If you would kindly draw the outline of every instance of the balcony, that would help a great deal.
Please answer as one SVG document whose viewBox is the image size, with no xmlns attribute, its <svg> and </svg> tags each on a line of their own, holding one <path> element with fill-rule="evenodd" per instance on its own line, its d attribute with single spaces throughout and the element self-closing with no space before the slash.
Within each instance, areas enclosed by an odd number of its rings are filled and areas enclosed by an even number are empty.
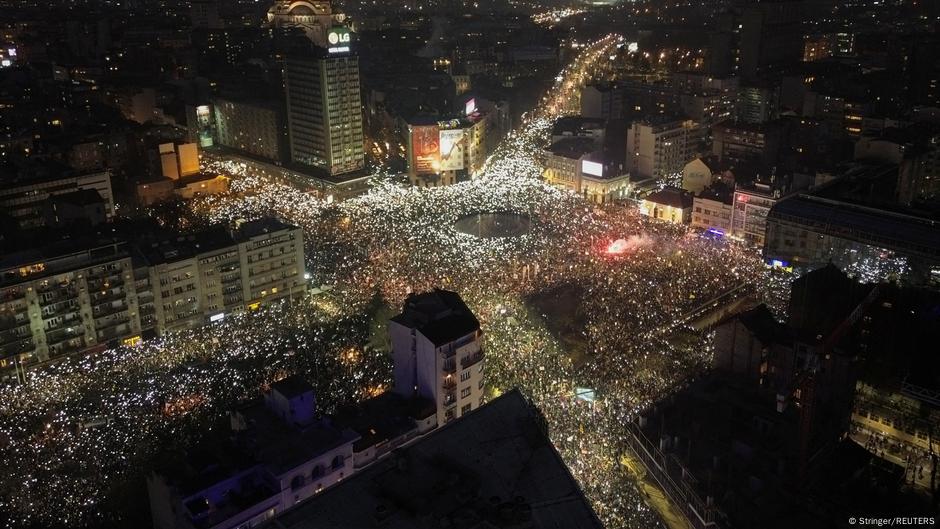
<svg viewBox="0 0 940 529">
<path fill-rule="evenodd" d="M 125 282 L 120 275 L 117 275 L 102 279 L 87 280 L 87 284 L 90 291 L 104 290 L 116 288 L 124 286 Z"/>
<path fill-rule="evenodd" d="M 454 358 L 452 358 L 443 363 L 442 369 L 445 374 L 454 374 L 456 371 L 456 362 Z"/>
<path fill-rule="evenodd" d="M 90 296 L 92 305 L 97 305 L 121 299 L 124 299 L 125 295 L 124 291 L 120 289 L 115 289 L 104 292 L 105 293 L 98 292 Z"/>
<path fill-rule="evenodd" d="M 18 318 L 14 316 L 10 315 L 11 316 L 4 316 L 0 317 L 0 332 L 10 330 L 14 330 L 24 326 L 28 326 L 30 323 L 29 319 L 25 317 Z"/>
<path fill-rule="evenodd" d="M 39 296 L 39 304 L 44 307 L 74 300 L 78 294 L 77 289 L 71 286 L 61 286 L 57 285 L 57 286 L 40 289 L 37 292 Z"/>
<path fill-rule="evenodd" d="M 125 322 L 115 322 L 117 323 L 110 324 L 106 327 L 97 331 L 97 338 L 99 342 L 103 342 L 122 337 L 128 333 L 125 331 L 118 331 L 116 326 L 122 323 L 127 323 Z"/>
<path fill-rule="evenodd" d="M 152 303 L 154 300 L 154 295 L 150 292 L 141 293 L 138 290 L 138 302 L 141 306 Z"/>
<path fill-rule="evenodd" d="M 122 303 L 117 306 L 111 305 L 107 305 L 100 308 L 96 307 L 92 315 L 96 320 L 102 318 L 128 310 L 128 307 Z"/>
<path fill-rule="evenodd" d="M 47 324 L 45 331 L 47 334 L 55 331 L 70 327 L 79 326 L 81 325 L 81 318 L 77 317 L 65 318 L 58 322 L 59 323 Z"/>
<path fill-rule="evenodd" d="M 25 337 L 6 343 L 0 344 L 0 356 L 5 357 L 16 355 L 31 351 L 35 349 L 35 345 L 31 337 Z"/>
<path fill-rule="evenodd" d="M 442 384 L 442 388 L 446 391 L 453 391 L 456 387 L 457 383 L 454 377 L 445 377 L 445 378 Z"/>
<path fill-rule="evenodd" d="M 84 340 L 80 340 L 75 343 L 67 343 L 62 345 L 50 346 L 50 356 L 58 356 L 67 355 L 81 351 L 87 348 Z"/>
<path fill-rule="evenodd" d="M 124 316 L 115 318 L 99 323 L 98 323 L 96 319 L 96 330 L 100 333 L 126 323 L 130 321 L 130 316 Z"/>
<path fill-rule="evenodd" d="M 483 351 L 479 351 L 476 353 L 462 358 L 461 362 L 461 366 L 465 369 L 479 362 L 483 359 Z"/>
<path fill-rule="evenodd" d="M 42 309 L 42 315 L 43 319 L 49 319 L 56 316 L 61 316 L 67 314 L 76 312 L 78 305 L 78 301 L 75 299 L 67 299 L 65 300 L 59 301 L 52 304 L 43 306 Z"/>
<path fill-rule="evenodd" d="M 457 402 L 456 393 L 449 393 L 444 396 L 443 405 L 446 409 L 448 407 L 456 406 Z"/>
<path fill-rule="evenodd" d="M 50 346 L 56 344 L 82 336 L 84 333 L 84 327 L 80 325 L 76 327 L 73 327 L 58 331 L 50 332 L 46 331 L 46 336 L 47 342 Z"/>
</svg>

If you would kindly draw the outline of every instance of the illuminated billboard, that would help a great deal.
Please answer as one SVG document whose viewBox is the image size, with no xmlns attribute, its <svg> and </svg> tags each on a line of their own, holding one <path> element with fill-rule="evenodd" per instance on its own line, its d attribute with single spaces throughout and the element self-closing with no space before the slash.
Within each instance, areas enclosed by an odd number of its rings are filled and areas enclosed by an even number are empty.
<svg viewBox="0 0 940 529">
<path fill-rule="evenodd" d="M 587 160 L 582 160 L 582 168 L 581 170 L 583 174 L 592 175 L 592 176 L 601 177 L 603 176 L 603 165 L 600 163 Z"/>
<path fill-rule="evenodd" d="M 477 109 L 476 102 L 474 98 L 472 98 L 466 102 L 465 107 L 465 115 L 469 116 L 474 113 Z"/>
<path fill-rule="evenodd" d="M 350 52 L 350 46 L 351 38 L 349 29 L 344 27 L 335 27 L 330 29 L 327 38 L 329 44 L 328 49 L 328 53 L 335 53 Z"/>
<path fill-rule="evenodd" d="M 413 126 L 411 132 L 412 154 L 412 166 L 415 174 L 431 174 L 439 172 L 441 164 L 440 141 L 440 131 L 438 125 L 431 125 L 427 126 Z"/>
<path fill-rule="evenodd" d="M 440 130 L 440 149 L 441 161 L 440 166 L 441 170 L 459 170 L 464 169 L 464 160 L 466 148 L 466 136 L 463 129 Z"/>
</svg>

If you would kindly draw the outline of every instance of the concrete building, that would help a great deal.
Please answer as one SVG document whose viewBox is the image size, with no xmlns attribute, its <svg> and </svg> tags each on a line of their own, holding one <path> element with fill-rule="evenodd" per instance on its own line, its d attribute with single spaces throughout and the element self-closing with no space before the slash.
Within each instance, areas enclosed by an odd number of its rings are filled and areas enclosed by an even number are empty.
<svg viewBox="0 0 940 529">
<path fill-rule="evenodd" d="M 710 164 L 709 161 L 701 158 L 696 158 L 685 165 L 682 172 L 682 188 L 690 193 L 697 194 L 701 192 L 706 188 L 712 185 L 717 167 L 713 167 L 714 164 Z"/>
<path fill-rule="evenodd" d="M 162 177 L 174 180 L 178 180 L 183 177 L 190 176 L 199 173 L 200 169 L 198 150 L 198 145 L 195 143 L 183 143 L 177 144 L 171 143 L 159 144 L 159 155 L 162 173 Z"/>
<path fill-rule="evenodd" d="M 580 116 L 566 116 L 556 120 L 552 127 L 551 136 L 551 142 L 555 143 L 567 138 L 590 138 L 598 148 L 603 145 L 607 126 L 607 120 L 603 119 Z"/>
<path fill-rule="evenodd" d="M 303 53 L 292 53 L 286 58 L 284 72 L 287 103 L 287 116 L 291 159 L 294 163 L 315 168 L 334 176 L 355 172 L 363 169 L 365 157 L 364 151 L 362 107 L 358 57 L 349 51 L 349 30 L 338 30 L 329 34 L 346 41 L 346 45 L 312 49 Z"/>
<path fill-rule="evenodd" d="M 687 224 L 691 221 L 693 204 L 693 195 L 683 190 L 676 188 L 666 188 L 646 196 L 640 206 L 640 213 L 649 217 L 677 224 Z"/>
<path fill-rule="evenodd" d="M 602 173 L 603 165 L 597 143 L 590 137 L 571 137 L 554 142 L 544 151 L 545 163 L 544 177 L 549 184 L 575 192 L 581 192 L 581 182 L 584 174 L 583 167 L 586 161 L 589 168 L 600 166 L 600 170 L 593 172 Z"/>
<path fill-rule="evenodd" d="M 250 155 L 273 161 L 282 161 L 282 146 L 286 131 L 280 110 L 266 101 L 238 100 L 234 98 L 220 98 L 214 99 L 213 104 L 216 136 L 218 145 L 235 149 Z"/>
<path fill-rule="evenodd" d="M 10 254 L 0 260 L 0 372 L 0 376 L 19 376 L 23 368 L 63 355 L 124 344 L 134 344 L 147 337 L 198 326 L 223 319 L 225 315 L 270 304 L 306 291 L 302 230 L 269 218 L 243 224 L 231 231 L 219 226 L 185 236 L 162 236 L 140 232 L 106 242 L 92 236 L 85 240 L 68 240 Z"/>
<path fill-rule="evenodd" d="M 481 347 L 482 337 L 479 322 L 457 293 L 442 290 L 435 291 L 410 296 L 406 301 L 403 312 L 390 320 L 389 329 L 394 363 L 395 385 L 394 391 L 408 398 L 419 396 L 435 403 L 438 424 L 443 425 L 472 411 L 482 404 L 485 384 L 484 369 L 484 353 Z"/>
<path fill-rule="evenodd" d="M 43 207 L 43 225 L 51 227 L 63 227 L 73 223 L 83 222 L 92 226 L 107 222 L 106 203 L 98 192 L 92 189 L 81 189 L 72 192 L 49 196 Z"/>
<path fill-rule="evenodd" d="M 544 416 L 514 388 L 458 421 L 443 426 L 276 519 L 275 526 L 285 529 L 341 529 L 379 526 L 388 529 L 416 529 L 428 527 L 523 527 L 533 529 L 599 529 L 603 526 L 549 440 Z"/>
<path fill-rule="evenodd" d="M 146 268 L 139 268 L 141 263 L 133 258 L 131 245 L 122 241 L 69 240 L 33 250 L 26 250 L 5 255 L 0 262 L 0 366 L 4 376 L 22 376 L 26 367 L 64 355 L 115 344 L 120 340 L 138 339 L 143 332 L 154 327 L 153 308 L 154 298 Z"/>
<path fill-rule="evenodd" d="M 218 0 L 191 0 L 190 5 L 190 21 L 192 29 L 213 30 L 222 29 L 224 25 L 219 14 L 219 4 Z"/>
<path fill-rule="evenodd" d="M 766 129 L 762 124 L 742 122 L 732 122 L 728 121 L 714 126 L 711 131 L 712 137 L 712 154 L 723 160 L 738 162 L 763 158 L 768 141 Z"/>
<path fill-rule="evenodd" d="M 616 119 L 623 116 L 623 101 L 624 97 L 623 90 L 617 85 L 613 83 L 593 83 L 582 87 L 580 95 L 580 115 L 586 118 L 593 118 L 605 120 Z"/>
<path fill-rule="evenodd" d="M 857 461 L 861 448 L 847 439 L 859 361 L 866 355 L 868 321 L 863 316 L 872 305 L 878 288 L 856 284 L 832 266 L 800 277 L 793 283 L 787 322 L 782 324 L 765 305 L 722 320 L 715 329 L 715 367 L 702 377 L 641 413 L 636 425 L 626 426 L 628 444 L 694 527 L 762 527 L 780 529 L 796 526 L 827 527 L 866 507 L 875 489 L 879 498 L 903 485 L 897 474 L 876 475 L 877 465 L 870 456 Z M 828 509 L 811 508 L 824 503 Z"/>
<path fill-rule="evenodd" d="M 899 165 L 898 189 L 896 193 L 898 202 L 907 205 L 919 202 L 927 203 L 940 197 L 940 127 L 922 123 L 900 128 L 887 128 L 876 133 L 863 134 L 855 144 L 855 159 L 868 162 Z"/>
<path fill-rule="evenodd" d="M 765 241 L 767 221 L 767 217 L 772 207 L 780 201 L 784 195 L 780 187 L 756 182 L 753 186 L 736 188 L 734 192 L 734 200 L 731 230 L 732 235 L 756 246 L 762 247 Z"/>
<path fill-rule="evenodd" d="M 778 103 L 779 95 L 777 87 L 761 85 L 748 85 L 739 87 L 735 111 L 736 119 L 745 123 L 758 124 L 765 123 L 774 119 L 778 116 Z"/>
<path fill-rule="evenodd" d="M 627 168 L 631 175 L 638 178 L 661 178 L 668 175 L 681 173 L 685 165 L 697 156 L 704 138 L 705 130 L 692 120 L 678 120 L 667 118 L 657 118 L 632 122 L 627 134 Z"/>
<path fill-rule="evenodd" d="M 731 188 L 725 185 L 717 183 L 704 190 L 693 198 L 693 208 L 691 220 L 692 227 L 708 231 L 720 235 L 732 234 L 733 196 L 733 192 Z"/>
<path fill-rule="evenodd" d="M 105 217 L 110 218 L 114 215 L 114 204 L 111 183 L 111 176 L 109 170 L 79 175 L 57 174 L 28 179 L 14 180 L 8 183 L 0 184 L 0 209 L 18 222 L 20 228 L 25 229 L 37 227 L 43 225 L 43 213 L 44 205 L 51 196 L 71 193 L 81 190 L 91 190 L 97 192 L 103 201 Z"/>
<path fill-rule="evenodd" d="M 333 485 L 353 473 L 353 446 L 361 437 L 351 429 L 334 427 L 325 419 L 317 418 L 316 400 L 312 386 L 296 376 L 273 383 L 263 397 L 229 413 L 234 444 L 217 446 L 212 453 L 195 453 L 148 476 L 147 482 L 154 529 L 232 529 L 256 526 Z"/>
<path fill-rule="evenodd" d="M 739 74 L 746 79 L 752 79 L 786 65 L 800 61 L 803 49 L 802 42 L 802 20 L 811 6 L 802 0 L 774 0 L 762 2 L 754 2 L 745 6 L 741 14 L 739 24 L 740 41 L 739 46 L 740 53 Z"/>
<path fill-rule="evenodd" d="M 914 284 L 940 284 L 940 223 L 933 219 L 905 212 L 856 204 L 848 200 L 802 194 L 776 204 L 766 218 L 767 236 L 764 251 L 765 259 L 782 261 L 796 267 L 809 268 L 831 262 L 843 267 L 865 262 L 874 263 L 888 257 L 905 258 L 908 269 L 905 279 Z"/>
</svg>

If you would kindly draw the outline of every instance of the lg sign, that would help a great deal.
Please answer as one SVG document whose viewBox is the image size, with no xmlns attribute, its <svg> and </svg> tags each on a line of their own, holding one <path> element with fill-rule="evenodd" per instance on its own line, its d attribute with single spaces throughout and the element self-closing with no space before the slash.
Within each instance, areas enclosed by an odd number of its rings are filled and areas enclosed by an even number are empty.
<svg viewBox="0 0 940 529">
<path fill-rule="evenodd" d="M 331 31 L 328 35 L 328 40 L 331 45 L 348 45 L 350 42 L 350 33 L 346 31 L 339 32 L 337 31 Z"/>
</svg>

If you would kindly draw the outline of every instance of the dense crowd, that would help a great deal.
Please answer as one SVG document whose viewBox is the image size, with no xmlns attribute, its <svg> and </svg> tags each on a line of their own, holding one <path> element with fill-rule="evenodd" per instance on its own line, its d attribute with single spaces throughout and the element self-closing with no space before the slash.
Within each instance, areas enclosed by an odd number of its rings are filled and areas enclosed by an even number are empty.
<svg viewBox="0 0 940 529">
<path fill-rule="evenodd" d="M 485 335 L 488 397 L 518 386 L 546 415 L 552 439 L 607 527 L 657 527 L 660 523 L 643 501 L 619 460 L 625 445 L 623 424 L 707 366 L 711 352 L 710 335 L 691 331 L 686 325 L 702 304 L 732 290 L 775 301 L 786 284 L 765 268 L 755 250 L 643 218 L 632 206 L 594 204 L 540 182 L 538 158 L 554 118 L 571 110 L 580 85 L 621 40 L 610 36 L 587 48 L 559 77 L 552 93 L 493 154 L 481 175 L 471 181 L 434 189 L 415 189 L 377 180 L 369 195 L 331 204 L 228 162 L 217 162 L 215 168 L 233 176 L 233 192 L 192 202 L 192 217 L 209 222 L 275 215 L 304 229 L 308 270 L 317 285 L 335 285 L 333 290 L 270 308 L 227 317 L 222 322 L 132 347 L 66 361 L 33 373 L 26 385 L 0 387 L 0 450 L 10 464 L 0 481 L 0 511 L 13 513 L 12 526 L 84 526 L 112 515 L 103 505 L 125 483 L 140 479 L 157 449 L 168 443 L 186 447 L 206 424 L 240 400 L 257 394 L 265 385 L 291 373 L 302 373 L 314 384 L 325 409 L 384 390 L 391 382 L 390 357 L 368 345 L 377 303 L 397 308 L 409 293 L 441 286 L 461 294 L 481 320 Z M 530 218 L 530 230 L 518 236 L 480 238 L 457 231 L 455 222 L 468 214 L 512 212 Z M 588 388 L 593 399 L 578 398 L 577 387 Z"/>
</svg>

